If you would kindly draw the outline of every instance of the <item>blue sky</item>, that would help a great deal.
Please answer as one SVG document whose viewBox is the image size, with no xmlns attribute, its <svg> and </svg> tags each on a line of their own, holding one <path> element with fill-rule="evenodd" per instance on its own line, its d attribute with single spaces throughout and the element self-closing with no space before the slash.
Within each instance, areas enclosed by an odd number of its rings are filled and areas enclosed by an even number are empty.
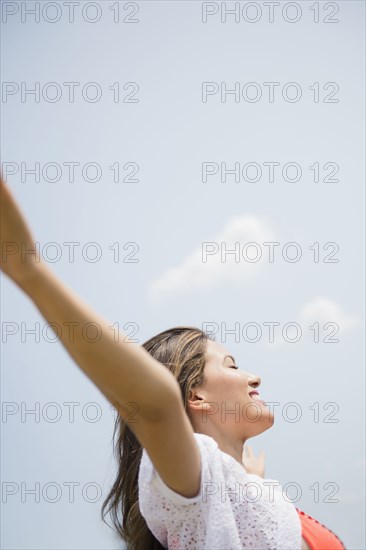
<svg viewBox="0 0 366 550">
<path fill-rule="evenodd" d="M 9 184 L 24 211 L 44 257 L 56 274 L 99 313 L 140 342 L 168 327 L 186 324 L 209 328 L 236 358 L 240 368 L 261 375 L 263 399 L 278 404 L 273 428 L 251 442 L 256 452 L 267 451 L 267 477 L 301 487 L 301 499 L 295 504 L 336 532 L 348 548 L 364 549 L 364 278 L 364 2 L 319 2 L 318 22 L 311 2 L 297 2 L 292 10 L 281 1 L 270 23 L 268 8 L 262 2 L 241 2 L 238 22 L 220 12 L 220 2 L 120 2 L 118 23 L 116 3 L 107 1 L 76 5 L 73 24 L 63 1 L 46 9 L 40 4 L 39 23 L 18 2 L 4 2 L 2 17 L 2 167 Z M 106 549 L 121 547 L 111 531 L 98 520 L 101 500 L 113 478 L 114 466 L 111 443 L 114 416 L 102 394 L 76 367 L 34 306 L 9 280 L 2 276 L 2 474 L 4 491 L 2 543 L 5 548 Z M 26 9 L 37 9 L 34 2 L 25 2 Z M 274 328 L 274 342 L 270 341 L 269 324 Z M 213 10 L 203 23 L 203 10 Z M 39 502 L 27 490 L 34 488 Z M 275 254 L 270 262 L 270 242 Z"/>
</svg>

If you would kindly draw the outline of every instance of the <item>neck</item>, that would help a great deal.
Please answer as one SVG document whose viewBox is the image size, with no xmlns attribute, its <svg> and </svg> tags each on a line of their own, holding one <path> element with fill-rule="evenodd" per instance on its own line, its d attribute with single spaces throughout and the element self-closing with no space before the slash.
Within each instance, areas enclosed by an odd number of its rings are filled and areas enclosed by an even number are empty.
<svg viewBox="0 0 366 550">
<path fill-rule="evenodd" d="M 231 456 L 244 468 L 242 457 L 243 453 L 243 450 L 246 439 L 244 436 L 240 435 L 228 434 L 227 431 L 224 433 L 215 425 L 207 423 L 204 427 L 202 425 L 198 427 L 197 432 L 207 435 L 211 436 L 217 443 L 220 450 Z"/>
</svg>

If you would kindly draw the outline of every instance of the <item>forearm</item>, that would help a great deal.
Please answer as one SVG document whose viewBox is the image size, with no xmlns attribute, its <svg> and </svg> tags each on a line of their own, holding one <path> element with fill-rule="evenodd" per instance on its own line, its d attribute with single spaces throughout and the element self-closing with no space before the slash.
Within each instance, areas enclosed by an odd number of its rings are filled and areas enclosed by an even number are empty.
<svg viewBox="0 0 366 550">
<path fill-rule="evenodd" d="M 40 264 L 20 286 L 27 294 L 48 322 L 67 329 L 61 331 L 60 336 L 62 343 L 81 369 L 104 394 L 113 405 L 123 406 L 125 402 L 134 402 L 137 406 L 141 417 L 158 418 L 171 399 L 177 397 L 178 384 L 167 368 L 155 360 L 142 346 L 130 341 L 124 334 L 120 333 L 116 343 L 116 335 L 110 328 L 108 322 L 100 317 L 54 275 L 45 264 Z M 88 336 L 84 330 L 88 323 L 96 324 L 97 330 L 91 328 Z"/>
</svg>

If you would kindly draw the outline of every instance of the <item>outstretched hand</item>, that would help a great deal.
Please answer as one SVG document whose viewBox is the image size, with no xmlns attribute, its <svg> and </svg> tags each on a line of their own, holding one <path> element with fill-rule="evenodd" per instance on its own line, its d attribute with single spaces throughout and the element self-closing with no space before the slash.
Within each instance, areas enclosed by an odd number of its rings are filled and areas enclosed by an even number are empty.
<svg viewBox="0 0 366 550">
<path fill-rule="evenodd" d="M 265 454 L 263 450 L 258 457 L 256 457 L 251 446 L 245 443 L 243 451 L 242 459 L 244 466 L 248 473 L 257 475 L 263 478 L 265 477 L 265 464 L 264 466 Z"/>
<path fill-rule="evenodd" d="M 23 285 L 39 265 L 40 260 L 32 234 L 21 211 L 8 187 L 0 174 L 1 227 L 1 244 L 0 267 L 15 283 L 22 287 Z"/>
</svg>

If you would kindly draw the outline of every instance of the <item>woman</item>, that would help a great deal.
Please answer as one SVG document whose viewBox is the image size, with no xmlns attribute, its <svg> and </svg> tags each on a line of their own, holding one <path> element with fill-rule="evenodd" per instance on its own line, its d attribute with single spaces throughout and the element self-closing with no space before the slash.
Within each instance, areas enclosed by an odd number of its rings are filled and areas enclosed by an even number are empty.
<svg viewBox="0 0 366 550">
<path fill-rule="evenodd" d="M 116 343 L 108 324 L 60 282 L 41 260 L 32 235 L 8 187 L 1 180 L 1 268 L 32 300 L 47 321 L 60 324 L 72 321 L 75 329 L 74 339 L 62 334 L 62 343 L 81 369 L 103 393 L 118 412 L 115 430 L 119 430 L 116 452 L 119 459 L 119 472 L 101 512 L 111 511 L 116 529 L 132 550 L 146 550 L 156 548 L 189 549 L 285 549 L 338 550 L 344 548 L 338 538 L 323 526 L 299 510 L 285 498 L 276 480 L 263 479 L 263 455 L 257 460 L 250 451 L 243 460 L 243 447 L 247 440 L 273 426 L 273 415 L 259 396 L 258 389 L 261 382 L 258 376 L 239 370 L 234 358 L 221 346 L 195 327 L 177 327 L 160 333 L 141 346 L 122 338 Z M 99 323 L 101 337 L 97 342 L 83 339 L 83 327 L 90 322 Z M 119 520 L 123 505 L 123 520 Z"/>
</svg>

